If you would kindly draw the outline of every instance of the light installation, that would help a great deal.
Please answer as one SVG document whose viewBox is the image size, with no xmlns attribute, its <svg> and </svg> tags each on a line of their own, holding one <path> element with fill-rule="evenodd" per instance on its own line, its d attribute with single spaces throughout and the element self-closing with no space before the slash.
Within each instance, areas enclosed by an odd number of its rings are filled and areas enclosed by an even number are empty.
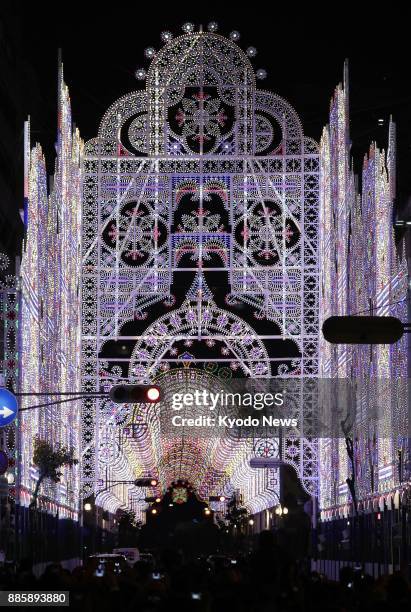
<svg viewBox="0 0 411 612">
<path fill-rule="evenodd" d="M 192 391 L 241 377 L 341 378 L 370 374 L 374 379 L 407 375 L 405 340 L 392 347 L 355 348 L 332 347 L 319 338 L 319 323 L 332 314 L 367 312 L 395 315 L 406 321 L 407 272 L 405 258 L 395 244 L 391 222 L 395 185 L 395 127 L 391 122 L 387 155 L 373 144 L 364 162 L 361 193 L 355 185 L 350 156 L 347 72 L 332 101 L 329 125 L 325 128 L 320 147 L 304 135 L 298 115 L 280 96 L 256 87 L 255 76 L 262 78 L 266 71 L 251 68 L 256 49 L 240 50 L 238 31 L 226 38 L 186 23 L 183 36 L 163 32 L 163 48 L 145 50 L 151 67 L 136 70 L 136 77 L 147 85 L 115 101 L 102 119 L 98 135 L 83 147 L 77 131 L 72 128 L 69 96 L 60 71 L 57 158 L 53 184 L 49 194 L 44 159 L 39 144 L 30 150 L 29 129 L 26 125 L 26 232 L 19 279 L 5 278 L 1 289 L 7 355 L 2 368 L 6 384 L 23 392 L 84 391 L 93 393 L 123 382 L 158 383 L 166 394 L 160 409 L 170 411 L 169 395 L 182 387 Z M 73 446 L 82 466 L 65 472 L 61 484 L 44 483 L 38 504 L 44 508 L 77 519 L 79 494 L 112 512 L 127 505 L 143 518 L 145 491 L 126 482 L 151 475 L 160 481 L 154 496 L 180 480 L 189 481 L 202 499 L 235 494 L 252 514 L 279 505 L 279 469 L 252 469 L 250 458 L 281 459 L 295 468 L 306 492 L 318 497 L 323 520 L 350 512 L 350 495 L 346 482 L 350 469 L 343 440 L 317 439 L 306 436 L 281 440 L 268 436 L 238 439 L 230 436 L 197 438 L 186 428 L 179 437 L 162 434 L 157 406 L 114 404 L 109 398 L 90 398 L 20 413 L 17 425 L 1 433 L 11 457 L 19 448 L 21 464 L 14 492 L 22 505 L 28 505 L 38 476 L 32 462 L 34 435 L 39 434 L 53 443 Z M 361 399 L 353 436 L 358 496 L 362 509 L 403 487 L 395 459 L 409 453 L 406 436 L 379 436 L 370 429 L 366 401 Z M 386 389 L 386 430 L 407 431 L 406 396 L 391 397 Z M 314 407 L 305 404 L 300 423 Z M 24 398 L 22 408 L 34 403 Z"/>
<path fill-rule="evenodd" d="M 355 181 L 350 154 L 348 90 L 348 68 L 346 65 L 344 83 L 337 87 L 331 104 L 329 124 L 324 130 L 320 146 L 321 180 L 320 239 L 320 321 L 332 315 L 360 314 L 391 315 L 407 322 L 407 296 L 408 274 L 403 242 L 396 247 L 392 220 L 395 191 L 395 125 L 390 121 L 387 153 L 373 144 L 363 162 L 361 188 L 359 192 Z M 406 458 L 408 451 L 407 387 L 397 382 L 396 393 L 390 391 L 390 381 L 405 381 L 407 376 L 407 342 L 404 336 L 400 341 L 392 345 L 360 346 L 334 346 L 321 339 L 320 375 L 325 378 L 369 379 L 369 388 L 355 400 L 356 417 L 353 423 L 352 433 L 357 496 L 360 510 L 371 510 L 384 494 L 388 499 L 404 486 L 407 474 L 399 469 L 399 456 Z M 353 469 L 348 459 L 344 439 L 321 439 L 319 453 L 319 500 L 322 519 L 332 519 L 353 512 L 352 499 L 346 481 Z M 372 411 L 379 406 L 384 417 L 378 428 Z"/>
<path fill-rule="evenodd" d="M 121 381 L 156 382 L 169 392 L 182 384 L 200 388 L 211 380 L 226 381 L 233 377 L 318 376 L 318 230 L 319 160 L 317 143 L 305 136 L 295 110 L 280 96 L 256 87 L 251 60 L 256 54 L 252 47 L 245 54 L 237 44 L 238 32 L 229 38 L 186 24 L 183 35 L 164 34 L 162 49 L 147 48 L 145 55 L 152 62 L 148 70 L 137 69 L 136 78 L 146 82 L 145 88 L 123 96 L 106 111 L 97 136 L 85 144 L 83 171 L 82 386 L 88 393 Z M 202 497 L 238 489 L 250 511 L 255 512 L 277 504 L 279 487 L 277 470 L 255 470 L 248 466 L 258 440 L 198 439 L 186 430 L 178 440 L 161 434 L 157 412 L 145 406 L 114 406 L 109 400 L 87 399 L 83 404 L 83 495 L 96 494 L 97 503 L 114 508 L 132 503 L 136 513 L 143 505 L 143 493 L 122 484 L 108 488 L 107 483 L 156 473 L 163 487 L 180 478 L 189 480 Z M 316 489 L 317 441 L 305 438 L 283 441 L 279 454 L 296 469 L 304 486 L 312 495 Z"/>
<path fill-rule="evenodd" d="M 40 145 L 36 145 L 30 150 L 29 124 L 26 128 L 26 226 L 19 280 L 20 284 L 20 369 L 19 390 L 23 393 L 46 393 L 79 391 L 81 387 L 80 369 L 81 325 L 80 279 L 81 269 L 81 170 L 82 142 L 77 131 L 73 128 L 68 90 L 63 80 L 63 71 L 60 65 L 58 89 L 58 124 L 55 171 L 50 194 L 47 189 L 48 181 L 44 157 Z M 63 445 L 74 449 L 75 457 L 80 459 L 80 406 L 78 401 L 55 404 L 61 396 L 22 396 L 19 420 L 19 454 L 18 491 L 20 504 L 28 507 L 38 476 L 37 468 L 33 464 L 34 439 L 36 435 L 50 442 L 53 447 Z M 44 481 L 40 491 L 39 508 L 58 513 L 60 517 L 78 518 L 80 477 L 79 467 L 62 468 L 63 474 L 59 483 Z M 29 406 L 52 404 L 32 410 L 23 410 Z"/>
<path fill-rule="evenodd" d="M 18 389 L 19 371 L 19 296 L 17 276 L 11 273 L 11 260 L 5 253 L 0 253 L 0 324 L 1 342 L 3 349 L 1 368 L 2 379 L 1 386 L 6 388 L 15 393 Z M 11 485 L 8 489 L 9 501 L 13 503 L 16 501 L 16 491 L 15 484 L 18 462 L 17 447 L 18 431 L 16 419 L 11 425 L 0 429 L 0 447 L 7 454 L 8 460 L 7 476 Z"/>
</svg>

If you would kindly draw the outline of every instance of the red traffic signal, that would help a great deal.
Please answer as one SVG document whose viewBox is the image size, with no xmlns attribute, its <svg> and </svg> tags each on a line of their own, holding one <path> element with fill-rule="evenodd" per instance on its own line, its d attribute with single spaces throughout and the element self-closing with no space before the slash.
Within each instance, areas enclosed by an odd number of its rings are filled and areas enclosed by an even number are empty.
<svg viewBox="0 0 411 612">
<path fill-rule="evenodd" d="M 404 325 L 400 320 L 395 317 L 389 316 L 385 317 L 381 316 L 334 316 L 325 320 L 322 327 L 322 331 L 325 339 L 332 344 L 391 344 L 397 342 L 402 336 L 404 332 Z"/>
<path fill-rule="evenodd" d="M 160 401 L 161 397 L 161 388 L 155 385 L 115 385 L 110 390 L 109 394 L 111 400 L 115 403 L 156 403 Z"/>
</svg>

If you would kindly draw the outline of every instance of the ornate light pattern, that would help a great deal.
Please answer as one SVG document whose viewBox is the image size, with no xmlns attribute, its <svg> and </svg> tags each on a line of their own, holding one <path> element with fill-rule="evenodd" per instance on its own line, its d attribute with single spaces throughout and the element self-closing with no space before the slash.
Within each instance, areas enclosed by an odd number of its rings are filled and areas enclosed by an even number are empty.
<svg viewBox="0 0 411 612">
<path fill-rule="evenodd" d="M 320 146 L 321 180 L 320 233 L 321 274 L 320 295 L 320 321 L 332 315 L 359 314 L 392 315 L 405 321 L 407 317 L 407 264 L 401 245 L 396 248 L 392 222 L 395 191 L 395 125 L 390 121 L 388 152 L 380 151 L 374 143 L 364 160 L 361 192 L 357 193 L 350 156 L 348 100 L 348 70 L 345 66 L 344 84 L 336 88 L 330 111 L 330 123 L 324 130 Z M 358 499 L 362 501 L 392 490 L 401 485 L 398 479 L 398 451 L 407 452 L 405 439 L 407 435 L 407 399 L 404 386 L 394 398 L 389 391 L 389 381 L 407 377 L 406 339 L 393 345 L 361 346 L 334 346 L 322 340 L 321 345 L 320 373 L 322 377 L 370 379 L 368 392 L 357 398 L 356 417 L 353 428 L 354 451 Z M 346 507 L 351 498 L 345 481 L 350 471 L 344 440 L 321 440 L 320 445 L 320 505 L 323 517 L 330 517 L 335 509 Z M 379 436 L 370 416 L 373 406 L 384 406 L 384 422 L 379 426 L 388 436 Z M 394 425 L 397 432 L 403 432 L 405 436 L 397 438 L 389 435 Z"/>
<path fill-rule="evenodd" d="M 16 276 L 10 273 L 11 263 L 9 258 L 5 253 L 0 253 L 0 297 L 1 343 L 3 347 L 2 360 L 0 364 L 1 370 L 1 386 L 15 392 L 18 388 L 19 370 L 19 301 L 18 282 Z M 16 477 L 17 455 L 17 431 L 18 419 L 10 425 L 0 429 L 0 446 L 7 454 L 9 462 L 8 472 Z M 15 486 L 10 486 L 9 495 L 14 501 L 16 492 Z"/>
<path fill-rule="evenodd" d="M 45 162 L 40 145 L 26 151 L 26 163 L 28 187 L 27 200 L 27 222 L 20 273 L 21 307 L 20 365 L 21 371 L 19 390 L 24 393 L 46 393 L 79 391 L 81 387 L 80 372 L 81 309 L 80 294 L 81 255 L 80 250 L 81 226 L 81 169 L 82 143 L 77 130 L 73 130 L 69 95 L 60 67 L 59 82 L 57 154 L 54 179 L 48 195 Z M 20 413 L 19 426 L 21 467 L 19 477 L 20 504 L 27 505 L 38 475 L 32 463 L 34 436 L 39 435 L 55 445 L 61 444 L 74 448 L 76 458 L 80 458 L 80 407 L 78 402 L 70 402 Z M 60 484 L 45 482 L 42 487 L 40 505 L 48 508 L 52 503 L 58 508 L 60 516 L 77 517 L 79 492 L 79 468 L 64 469 Z M 21 408 L 56 401 L 58 396 L 40 397 L 24 397 L 21 401 Z"/>
<path fill-rule="evenodd" d="M 102 119 L 98 135 L 85 145 L 83 195 L 83 301 L 82 388 L 90 392 L 119 380 L 158 380 L 170 392 L 180 384 L 178 377 L 183 376 L 185 384 L 202 385 L 209 375 L 223 381 L 238 376 L 268 377 L 280 375 L 314 377 L 318 375 L 318 229 L 319 161 L 317 144 L 304 136 L 299 118 L 289 104 L 272 92 L 256 89 L 250 58 L 257 54 L 253 47 L 244 53 L 236 44 L 240 37 L 236 31 L 228 39 L 215 33 L 216 24 L 210 24 L 209 32 L 197 31 L 193 24 L 183 24 L 183 36 L 162 35 L 164 47 L 149 56 L 153 60 L 147 72 L 146 89 L 130 93 L 113 104 Z M 129 503 L 130 495 L 139 502 L 145 495 L 128 484 L 108 489 L 107 483 L 147 474 L 158 475 L 163 487 L 180 478 L 188 479 L 202 496 L 239 489 L 249 510 L 257 512 L 278 502 L 278 475 L 248 467 L 256 441 L 224 438 L 196 439 L 187 433 L 180 439 L 161 436 L 158 419 L 153 408 L 117 407 L 106 400 L 88 399 L 83 406 L 83 495 L 97 493 L 107 508 Z M 316 441 L 305 438 L 283 444 L 283 459 L 295 466 L 306 489 L 313 493 L 316 487 Z M 146 78 L 145 70 L 138 69 L 136 78 Z"/>
<path fill-rule="evenodd" d="M 200 389 L 215 381 L 222 386 L 235 377 L 363 378 L 371 374 L 370 392 L 358 398 L 353 438 L 358 496 L 361 502 L 399 487 L 397 457 L 408 453 L 406 393 L 390 394 L 388 386 L 373 386 L 374 380 L 407 376 L 405 340 L 391 347 L 352 348 L 321 343 L 319 357 L 319 323 L 332 314 L 363 313 L 392 314 L 406 320 L 407 270 L 404 254 L 395 245 L 391 221 L 395 187 L 395 125 L 390 123 L 388 153 L 372 145 L 363 165 L 361 193 L 357 191 L 350 158 L 347 68 L 343 85 L 337 86 L 319 153 L 317 144 L 303 135 L 300 120 L 288 103 L 273 93 L 255 88 L 255 79 L 267 76 L 264 68 L 254 71 L 250 62 L 258 53 L 253 46 L 241 52 L 237 30 L 228 39 L 216 33 L 218 25 L 211 21 L 206 32 L 187 22 L 180 36 L 162 32 L 163 48 L 148 47 L 144 53 L 151 66 L 136 69 L 136 78 L 147 87 L 119 98 L 104 115 L 97 137 L 83 147 L 77 131 L 73 132 L 69 96 L 60 71 L 56 171 L 49 195 L 43 154 L 38 144 L 30 151 L 27 125 L 25 163 L 26 233 L 19 280 L 5 276 L 1 288 L 5 341 L 4 384 L 24 392 L 98 391 L 120 381 L 157 381 L 168 395 L 183 387 Z M 2 431 L 3 443 L 11 457 L 19 444 L 21 468 L 16 490 L 21 503 L 27 505 L 38 475 L 32 463 L 34 435 L 39 434 L 56 444 L 72 445 L 83 466 L 65 472 L 60 485 L 44 484 L 40 504 L 72 518 L 77 516 L 79 495 L 96 494 L 96 503 L 113 512 L 128 505 L 143 519 L 145 491 L 126 483 L 140 476 L 155 476 L 165 490 L 173 481 L 188 480 L 201 497 L 236 494 L 252 514 L 278 503 L 280 477 L 276 469 L 251 469 L 250 458 L 281 458 L 295 468 L 307 492 L 319 495 L 323 518 L 348 507 L 349 496 L 346 479 L 350 472 L 344 440 L 317 440 L 309 437 L 240 439 L 231 436 L 195 438 L 187 429 L 179 437 L 161 432 L 159 415 L 153 406 L 114 405 L 109 399 L 89 399 L 21 413 L 16 425 Z M 378 436 L 367 416 L 374 402 L 384 403 L 384 430 L 394 427 L 405 436 Z M 7 258 L 0 255 L 0 270 L 7 266 Z M 304 404 L 304 416 L 309 418 L 312 407 Z M 161 410 L 171 411 L 167 397 Z M 23 408 L 37 401 L 22 399 Z"/>
</svg>

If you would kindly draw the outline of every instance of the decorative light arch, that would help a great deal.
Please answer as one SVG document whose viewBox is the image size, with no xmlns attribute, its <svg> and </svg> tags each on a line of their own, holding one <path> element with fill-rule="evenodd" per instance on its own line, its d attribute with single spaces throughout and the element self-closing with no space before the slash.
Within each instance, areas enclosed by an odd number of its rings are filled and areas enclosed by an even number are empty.
<svg viewBox="0 0 411 612">
<path fill-rule="evenodd" d="M 164 36 L 165 46 L 157 52 L 150 48 L 145 54 L 152 61 L 149 70 L 137 69 L 137 79 L 147 76 L 146 89 L 123 96 L 109 108 L 100 125 L 98 136 L 85 144 L 83 202 L 83 389 L 92 391 L 119 381 L 151 380 L 169 376 L 174 369 L 207 372 L 224 379 L 241 376 L 262 377 L 279 376 L 316 377 L 318 373 L 318 145 L 304 136 L 298 114 L 281 96 L 257 88 L 251 59 L 255 52 L 244 53 L 234 41 L 220 35 L 190 28 L 182 37 Z M 273 502 L 277 490 L 267 483 L 267 474 L 247 467 L 255 447 L 255 440 L 237 442 L 226 438 L 178 440 L 159 439 L 158 420 L 148 407 L 123 409 L 92 398 L 83 404 L 84 494 L 104 486 L 104 471 L 97 450 L 112 422 L 129 442 L 120 446 L 131 473 L 157 472 L 164 486 L 181 475 L 195 483 L 201 495 L 240 488 L 249 509 L 262 509 Z M 283 446 L 284 459 L 294 465 L 304 485 L 312 494 L 316 486 L 316 441 L 305 438 Z M 204 464 L 204 479 L 199 477 L 198 463 Z M 111 475 L 120 468 L 111 465 Z M 181 464 L 189 473 L 181 473 Z"/>
</svg>

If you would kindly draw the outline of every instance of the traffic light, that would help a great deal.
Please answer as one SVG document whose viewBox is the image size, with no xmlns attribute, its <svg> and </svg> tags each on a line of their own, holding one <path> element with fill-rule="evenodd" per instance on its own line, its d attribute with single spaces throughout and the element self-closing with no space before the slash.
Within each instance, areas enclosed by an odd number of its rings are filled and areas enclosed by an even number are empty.
<svg viewBox="0 0 411 612">
<path fill-rule="evenodd" d="M 155 487 L 158 485 L 158 481 L 156 478 L 152 478 L 148 477 L 149 478 L 144 478 L 136 479 L 133 484 L 137 487 Z"/>
<path fill-rule="evenodd" d="M 402 336 L 404 332 L 404 324 L 397 317 L 387 316 L 332 316 L 324 321 L 322 328 L 324 338 L 329 342 L 335 344 L 391 344 L 397 342 Z"/>
<path fill-rule="evenodd" d="M 115 403 L 156 403 L 160 401 L 161 397 L 161 388 L 155 385 L 115 385 L 110 390 L 109 394 L 111 400 Z"/>
</svg>

